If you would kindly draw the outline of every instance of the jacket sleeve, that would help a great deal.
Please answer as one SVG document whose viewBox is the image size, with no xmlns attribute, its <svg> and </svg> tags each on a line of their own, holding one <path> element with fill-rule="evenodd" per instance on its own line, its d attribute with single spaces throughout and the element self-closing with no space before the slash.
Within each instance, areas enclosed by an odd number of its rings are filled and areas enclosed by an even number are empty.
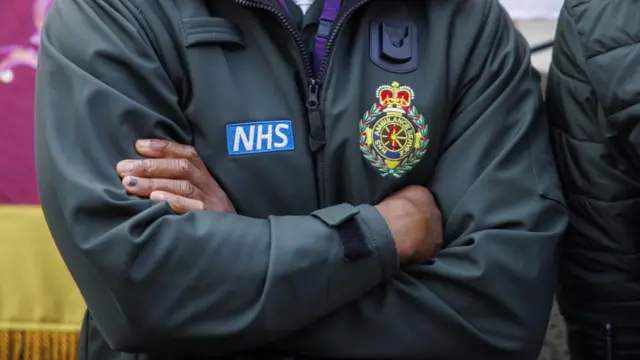
<svg viewBox="0 0 640 360">
<path fill-rule="evenodd" d="M 276 345 L 279 349 L 322 358 L 449 359 L 535 360 L 542 344 L 555 290 L 558 247 L 567 223 L 567 216 L 549 143 L 548 125 L 543 115 L 539 77 L 530 65 L 528 45 L 509 23 L 507 16 L 495 1 L 485 1 L 489 6 L 487 19 L 483 24 L 485 30 L 467 63 L 463 93 L 451 120 L 441 158 L 428 187 L 435 194 L 445 220 L 445 247 L 430 265 L 403 268 L 400 273 L 324 319 Z"/>
<path fill-rule="evenodd" d="M 129 352 L 176 352 L 201 356 L 225 354 L 268 343 L 309 325 L 328 313 L 353 300 L 399 270 L 393 239 L 383 219 L 372 206 L 340 205 L 324 209 L 307 216 L 275 216 L 265 220 L 212 212 L 196 212 L 177 217 L 166 204 L 126 195 L 114 170 L 118 160 L 137 157 L 133 144 L 138 138 L 159 137 L 189 144 L 191 136 L 175 90 L 142 29 L 136 8 L 125 0 L 56 0 L 48 15 L 43 34 L 36 88 L 36 142 L 38 181 L 45 216 L 58 247 L 84 297 L 102 335 L 113 349 Z M 370 253 L 359 260 L 345 261 L 344 241 L 350 241 L 348 248 Z"/>
<path fill-rule="evenodd" d="M 636 272 L 639 263 L 638 211 L 640 207 L 638 175 L 640 164 L 640 110 L 638 106 L 640 75 L 637 70 L 637 63 L 640 59 L 637 42 L 628 25 L 635 22 L 622 21 L 613 24 L 599 19 L 625 18 L 622 13 L 625 9 L 606 2 L 582 6 L 578 1 L 567 1 L 559 17 L 552 63 L 549 73 L 547 91 L 547 108 L 553 136 L 553 143 L 560 175 L 571 216 L 571 220 L 563 248 L 558 297 L 562 312 L 567 320 L 571 350 L 583 358 L 605 358 L 605 334 L 603 330 L 607 322 L 618 326 L 613 333 L 621 339 L 627 337 L 626 321 L 631 322 L 629 304 L 640 295 L 640 283 L 629 275 Z M 579 32 L 578 27 L 590 30 Z"/>
</svg>

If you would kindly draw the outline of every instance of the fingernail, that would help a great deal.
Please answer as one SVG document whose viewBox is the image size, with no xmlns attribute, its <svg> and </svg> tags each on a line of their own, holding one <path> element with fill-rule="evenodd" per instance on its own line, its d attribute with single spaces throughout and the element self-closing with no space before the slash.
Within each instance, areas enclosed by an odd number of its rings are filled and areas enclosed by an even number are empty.
<svg viewBox="0 0 640 360">
<path fill-rule="evenodd" d="M 127 186 L 134 187 L 137 185 L 138 181 L 138 179 L 133 177 L 128 177 L 130 176 L 127 177 L 126 176 L 124 180 L 127 185 Z"/>
<path fill-rule="evenodd" d="M 150 195 L 150 199 L 153 200 L 160 201 L 165 199 L 165 194 L 160 192 L 152 192 Z"/>
<path fill-rule="evenodd" d="M 124 173 L 128 173 L 132 171 L 134 167 L 134 163 L 131 161 L 127 161 L 122 161 L 117 164 L 117 168 L 118 172 Z"/>
<path fill-rule="evenodd" d="M 141 147 L 149 147 L 151 143 L 151 141 L 147 139 L 142 139 L 137 141 L 137 145 Z"/>
</svg>

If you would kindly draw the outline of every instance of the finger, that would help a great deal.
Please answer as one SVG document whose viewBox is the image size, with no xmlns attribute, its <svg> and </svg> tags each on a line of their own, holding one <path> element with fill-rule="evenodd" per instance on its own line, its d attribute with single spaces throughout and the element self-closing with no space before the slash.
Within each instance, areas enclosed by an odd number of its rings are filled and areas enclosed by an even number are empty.
<svg viewBox="0 0 640 360">
<path fill-rule="evenodd" d="M 155 191 L 150 194 L 150 199 L 156 201 L 166 201 L 172 209 L 172 210 L 178 214 L 184 214 L 191 211 L 204 211 L 204 203 L 198 200 L 190 199 L 176 195 L 167 192 L 159 191 Z"/>
<path fill-rule="evenodd" d="M 136 142 L 136 149 L 138 153 L 146 157 L 153 158 L 178 158 L 190 160 L 195 166 L 201 170 L 205 170 L 206 168 L 194 147 L 189 145 L 180 144 L 176 142 L 159 139 L 141 139 Z"/>
<path fill-rule="evenodd" d="M 137 160 L 125 160 L 118 163 L 116 168 L 118 175 L 122 177 L 126 176 L 130 176 L 146 178 L 160 178 L 171 179 L 192 180 L 199 172 L 189 160 L 185 159 L 139 159 Z"/>
<path fill-rule="evenodd" d="M 162 191 L 171 193 L 180 196 L 198 200 L 202 199 L 200 191 L 187 180 L 161 179 L 149 179 L 130 176 L 125 176 L 121 182 L 129 194 L 144 197 L 149 197 L 152 192 L 157 191 Z"/>
<path fill-rule="evenodd" d="M 142 155 L 146 157 L 159 158 L 184 158 L 188 159 L 198 156 L 195 150 L 192 146 L 181 144 L 176 142 L 160 139 L 141 139 L 136 142 L 135 146 L 137 151 Z"/>
</svg>

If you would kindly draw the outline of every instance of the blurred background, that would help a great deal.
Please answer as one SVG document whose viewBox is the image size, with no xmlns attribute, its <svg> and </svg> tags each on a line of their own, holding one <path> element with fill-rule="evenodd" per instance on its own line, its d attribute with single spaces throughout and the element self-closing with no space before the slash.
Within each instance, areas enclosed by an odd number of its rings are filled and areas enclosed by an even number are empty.
<svg viewBox="0 0 640 360">
<path fill-rule="evenodd" d="M 47 10 L 53 0 L 0 0 L 0 214 L 0 360 L 61 360 L 74 359 L 77 335 L 85 308 L 82 300 L 57 252 L 40 211 L 36 187 L 33 159 L 33 84 L 42 23 Z M 562 4 L 562 0 L 500 0 L 532 47 L 550 42 L 554 37 L 556 20 Z M 554 309 L 540 360 L 568 360 L 564 339 L 564 324 Z M 551 49 L 546 49 L 533 53 L 532 64 L 545 76 L 551 59 Z"/>
</svg>

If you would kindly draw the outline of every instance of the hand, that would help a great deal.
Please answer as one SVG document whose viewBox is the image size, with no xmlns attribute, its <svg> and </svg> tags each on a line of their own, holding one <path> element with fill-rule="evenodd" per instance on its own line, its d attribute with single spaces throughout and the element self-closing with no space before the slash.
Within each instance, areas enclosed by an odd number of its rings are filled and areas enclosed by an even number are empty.
<svg viewBox="0 0 640 360">
<path fill-rule="evenodd" d="M 404 264 L 420 264 L 432 259 L 441 248 L 443 243 L 442 222 L 441 214 L 430 191 L 421 186 L 409 186 L 383 200 L 376 208 L 385 220 L 394 238 L 400 262 Z"/>
<path fill-rule="evenodd" d="M 129 194 L 145 197 L 158 201 L 167 201 L 170 206 L 176 213 L 183 214 L 192 211 L 211 211 L 235 213 L 235 209 L 227 196 L 216 181 L 211 175 L 193 147 L 159 139 L 138 140 L 135 145 L 138 153 L 148 159 L 131 159 L 118 162 L 116 169 L 118 174 L 122 179 L 122 183 Z"/>
</svg>

